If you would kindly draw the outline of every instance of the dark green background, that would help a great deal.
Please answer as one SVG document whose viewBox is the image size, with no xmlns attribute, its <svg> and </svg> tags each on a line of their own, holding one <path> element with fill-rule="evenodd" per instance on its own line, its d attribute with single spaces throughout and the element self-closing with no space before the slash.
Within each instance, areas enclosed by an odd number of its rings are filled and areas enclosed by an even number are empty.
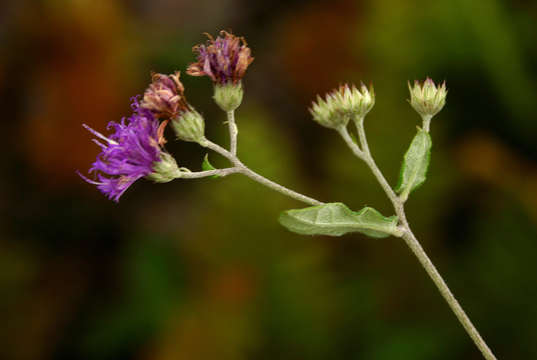
<svg viewBox="0 0 537 360">
<path fill-rule="evenodd" d="M 151 70 L 167 73 L 184 69 L 194 58 L 190 48 L 205 39 L 202 33 L 228 29 L 246 37 L 256 59 L 244 77 L 245 101 L 238 111 L 239 153 L 245 163 L 267 177 L 322 201 L 343 201 L 355 210 L 368 204 L 391 216 L 390 205 L 367 168 L 354 157 L 336 134 L 311 121 L 307 108 L 317 93 L 323 93 L 345 82 L 374 82 L 378 103 L 365 121 L 372 151 L 391 184 L 395 184 L 402 156 L 421 121 L 408 104 L 407 80 L 431 78 L 447 81 L 449 92 L 446 108 L 432 121 L 433 151 L 429 179 L 408 201 L 407 214 L 419 239 L 499 359 L 537 359 L 537 46 L 537 3 L 533 1 L 482 0 L 396 1 L 392 0 L 274 1 L 221 0 L 217 1 L 19 0 L 0 4 L 0 94 L 2 122 L 0 196 L 0 358 L 4 359 L 283 360 L 480 359 L 480 354 L 401 239 L 370 239 L 358 234 L 338 238 L 297 236 L 278 226 L 279 212 L 303 205 L 237 175 L 222 179 L 186 180 L 157 185 L 139 180 L 115 205 L 75 175 L 75 169 L 86 171 L 99 151 L 81 122 L 103 132 L 107 122 L 129 114 L 129 97 L 144 92 Z M 189 101 L 205 116 L 209 138 L 226 145 L 225 115 L 213 104 L 210 80 L 183 76 Z M 171 141 L 167 146 L 181 165 L 198 170 L 205 151 L 195 145 Z M 225 160 L 211 154 L 212 164 L 225 167 Z"/>
</svg>

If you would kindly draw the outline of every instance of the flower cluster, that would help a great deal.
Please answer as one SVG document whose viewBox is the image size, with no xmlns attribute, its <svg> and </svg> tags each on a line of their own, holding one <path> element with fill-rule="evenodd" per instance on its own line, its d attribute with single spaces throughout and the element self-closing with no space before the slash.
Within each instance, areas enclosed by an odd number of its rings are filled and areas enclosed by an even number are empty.
<svg viewBox="0 0 537 360">
<path fill-rule="evenodd" d="M 163 182 L 172 180 L 179 170 L 173 158 L 163 151 L 161 144 L 165 142 L 160 128 L 159 123 L 150 111 L 141 107 L 136 97 L 132 99 L 132 105 L 134 112 L 129 118 L 125 118 L 120 122 L 110 122 L 107 127 L 115 132 L 108 137 L 105 136 L 86 125 L 84 127 L 104 143 L 96 139 L 92 140 L 103 149 L 88 172 L 95 174 L 96 179 L 92 180 L 79 173 L 81 177 L 89 183 L 96 185 L 99 190 L 109 198 L 117 202 L 124 192 L 137 180 L 143 177 L 150 177 L 156 181 Z"/>
<path fill-rule="evenodd" d="M 312 107 L 310 111 L 315 121 L 326 127 L 335 129 L 341 126 L 345 126 L 352 117 L 362 118 L 373 108 L 375 101 L 375 95 L 372 87 L 368 88 L 362 84 L 360 90 L 353 86 L 346 84 L 327 94 L 324 100 L 317 95 L 317 103 L 313 102 Z"/>
<path fill-rule="evenodd" d="M 209 40 L 207 45 L 197 45 L 192 49 L 198 53 L 197 62 L 191 64 L 187 70 L 188 74 L 194 76 L 209 76 L 215 84 L 224 85 L 228 83 L 236 84 L 240 82 L 248 67 L 254 59 L 251 55 L 251 51 L 244 38 L 235 36 L 225 31 L 221 31 L 219 36 L 215 39 L 207 33 Z"/>
<path fill-rule="evenodd" d="M 166 126 L 169 122 L 178 139 L 206 144 L 204 119 L 187 101 L 184 94 L 184 87 L 180 80 L 180 71 L 169 75 L 152 73 L 152 82 L 145 91 L 141 103 L 134 97 L 132 106 L 134 111 L 132 115 L 118 123 L 111 121 L 107 127 L 113 131 L 109 138 L 86 125 L 82 125 L 97 137 L 93 140 L 103 149 L 89 170 L 94 176 L 93 180 L 77 172 L 84 180 L 94 185 L 109 198 L 117 202 L 124 192 L 138 179 L 145 178 L 158 182 L 165 182 L 181 176 L 182 172 L 189 169 L 179 168 L 174 158 L 162 148 L 165 143 L 164 132 Z M 195 46 L 192 50 L 197 53 L 197 62 L 190 65 L 187 71 L 192 76 L 209 76 L 215 84 L 215 102 L 226 111 L 232 111 L 240 105 L 243 94 L 241 80 L 253 58 L 245 40 L 223 30 L 215 40 L 210 36 L 207 44 Z"/>
</svg>

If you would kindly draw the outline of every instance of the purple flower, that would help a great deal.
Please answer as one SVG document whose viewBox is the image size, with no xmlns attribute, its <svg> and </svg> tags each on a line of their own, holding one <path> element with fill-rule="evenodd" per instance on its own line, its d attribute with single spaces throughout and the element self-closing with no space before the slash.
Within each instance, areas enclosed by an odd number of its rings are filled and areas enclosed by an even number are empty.
<svg viewBox="0 0 537 360">
<path fill-rule="evenodd" d="M 244 38 L 235 36 L 225 31 L 221 31 L 219 36 L 214 40 L 208 33 L 209 40 L 207 45 L 197 45 L 192 49 L 198 53 L 197 62 L 190 65 L 187 70 L 188 74 L 194 76 L 209 76 L 215 84 L 223 85 L 229 83 L 237 84 L 243 77 L 247 68 L 254 59 L 251 55 L 251 51 Z"/>
<path fill-rule="evenodd" d="M 123 118 L 120 123 L 114 122 L 109 123 L 107 129 L 112 129 L 114 133 L 107 137 L 84 124 L 84 127 L 103 142 L 96 139 L 92 140 L 103 149 L 88 171 L 96 176 L 94 181 L 77 172 L 88 183 L 96 185 L 98 189 L 110 199 L 117 202 L 124 192 L 137 180 L 153 173 L 155 167 L 161 160 L 162 150 L 160 144 L 164 142 L 159 130 L 159 123 L 150 111 L 141 108 L 136 97 L 132 101 L 133 114 L 128 118 Z"/>
</svg>

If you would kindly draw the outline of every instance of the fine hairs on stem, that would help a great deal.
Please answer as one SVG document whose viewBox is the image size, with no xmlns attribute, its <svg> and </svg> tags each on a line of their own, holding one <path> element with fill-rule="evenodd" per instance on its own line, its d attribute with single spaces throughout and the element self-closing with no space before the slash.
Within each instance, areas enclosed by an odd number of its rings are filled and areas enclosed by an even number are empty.
<svg viewBox="0 0 537 360">
<path fill-rule="evenodd" d="M 372 86 L 344 85 L 330 92 L 323 98 L 318 96 L 310 109 L 313 120 L 325 127 L 336 131 L 355 156 L 369 168 L 393 206 L 395 215 L 386 217 L 372 207 L 365 207 L 355 212 L 342 203 L 325 203 L 292 190 L 262 176 L 245 165 L 238 156 L 238 127 L 234 112 L 242 104 L 243 94 L 242 78 L 254 58 L 244 39 L 223 30 L 217 38 L 209 37 L 208 43 L 193 47 L 198 59 L 187 68 L 187 74 L 194 76 L 207 76 L 212 80 L 214 88 L 214 101 L 226 114 L 229 133 L 229 150 L 207 139 L 205 135 L 205 120 L 186 99 L 179 72 L 170 75 L 153 74 L 151 83 L 145 91 L 141 100 L 133 98 L 133 115 L 120 123 L 113 122 L 109 125 L 115 132 L 108 137 L 85 125 L 98 140 L 93 140 L 103 149 L 90 171 L 96 178 L 90 179 L 79 173 L 84 180 L 94 185 L 110 199 L 117 201 L 134 182 L 143 177 L 157 183 L 169 182 L 175 179 L 193 179 L 241 174 L 267 187 L 310 206 L 305 208 L 283 211 L 279 219 L 280 223 L 289 230 L 299 234 L 337 236 L 357 232 L 376 238 L 392 236 L 402 238 L 416 257 L 485 359 L 492 360 L 496 358 L 454 296 L 413 233 L 406 217 L 404 206 L 410 195 L 425 182 L 431 154 L 432 140 L 430 135 L 431 119 L 444 108 L 447 94 L 445 83 L 435 84 L 429 77 L 423 82 L 409 83 L 410 104 L 421 117 L 422 123 L 403 158 L 398 184 L 393 189 L 375 162 L 368 144 L 364 125 L 366 116 L 375 104 L 375 94 Z M 175 158 L 164 149 L 164 129 L 169 123 L 179 140 L 193 142 L 226 158 L 231 166 L 219 170 L 210 165 L 207 155 L 202 164 L 202 171 L 194 171 L 178 166 Z M 350 122 L 354 123 L 358 137 L 357 142 L 352 138 L 348 128 Z"/>
</svg>

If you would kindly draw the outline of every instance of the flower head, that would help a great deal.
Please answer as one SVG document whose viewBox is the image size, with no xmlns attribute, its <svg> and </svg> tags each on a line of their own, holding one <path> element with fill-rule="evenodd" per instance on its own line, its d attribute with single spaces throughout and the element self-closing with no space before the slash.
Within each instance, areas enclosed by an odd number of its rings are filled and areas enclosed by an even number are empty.
<svg viewBox="0 0 537 360">
<path fill-rule="evenodd" d="M 184 87 L 180 80 L 180 72 L 175 73 L 170 75 L 166 75 L 157 73 L 152 73 L 152 82 L 146 90 L 143 97 L 140 107 L 151 111 L 156 117 L 160 117 L 168 119 L 176 115 L 189 109 L 189 106 L 184 95 Z"/>
<path fill-rule="evenodd" d="M 341 126 L 345 126 L 352 117 L 363 118 L 371 109 L 374 105 L 375 101 L 375 95 L 372 87 L 368 88 L 362 84 L 360 90 L 353 86 L 346 84 L 334 90 L 326 95 L 324 99 L 317 95 L 317 103 L 313 102 L 312 106 L 310 110 L 314 120 L 326 127 L 333 128 L 337 128 Z"/>
<path fill-rule="evenodd" d="M 219 36 L 215 39 L 210 35 L 206 34 L 209 38 L 207 45 L 197 45 L 192 50 L 198 53 L 197 62 L 191 64 L 187 70 L 188 74 L 194 76 L 209 76 L 215 84 L 223 85 L 230 82 L 234 84 L 238 84 L 244 75 L 247 68 L 254 59 L 251 55 L 251 51 L 244 38 L 236 36 L 225 31 L 221 31 Z"/>
<path fill-rule="evenodd" d="M 164 142 L 159 133 L 159 123 L 150 111 L 141 108 L 136 97 L 132 99 L 134 112 L 129 118 L 123 118 L 121 122 L 110 122 L 107 127 L 115 132 L 107 137 L 85 125 L 84 127 L 103 142 L 96 139 L 92 140 L 103 149 L 88 172 L 95 174 L 95 180 L 91 180 L 79 173 L 82 178 L 89 183 L 96 185 L 99 190 L 109 198 L 117 202 L 124 192 L 138 179 L 149 176 L 156 181 L 170 181 L 178 169 L 174 159 L 163 151 L 160 144 Z M 169 166 L 163 166 L 162 161 L 166 161 Z M 166 169 L 166 174 L 162 173 L 162 169 Z"/>
<path fill-rule="evenodd" d="M 428 78 L 422 83 L 416 80 L 413 87 L 408 83 L 411 97 L 410 102 L 411 106 L 421 115 L 431 117 L 435 115 L 444 107 L 447 94 L 446 85 L 444 81 L 440 86 L 436 86 L 432 79 Z"/>
</svg>

